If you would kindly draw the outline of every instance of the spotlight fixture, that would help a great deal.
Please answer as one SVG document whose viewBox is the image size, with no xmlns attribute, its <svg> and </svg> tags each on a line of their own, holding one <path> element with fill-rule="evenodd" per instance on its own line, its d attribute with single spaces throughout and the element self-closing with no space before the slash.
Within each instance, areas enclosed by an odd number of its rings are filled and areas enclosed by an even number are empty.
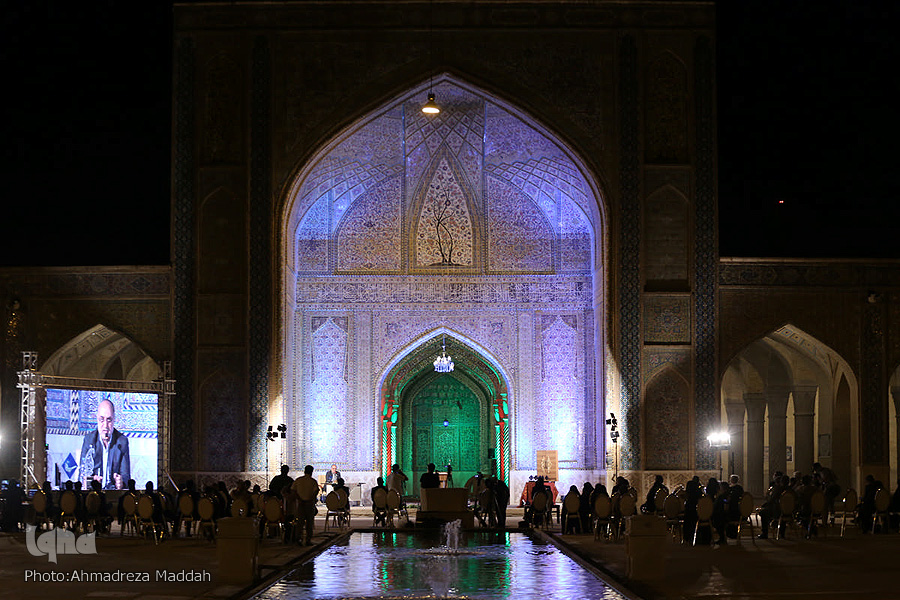
<svg viewBox="0 0 900 600">
<path fill-rule="evenodd" d="M 711 432 L 707 437 L 707 440 L 711 449 L 721 449 L 730 448 L 731 442 L 730 434 L 726 431 L 719 431 L 715 432 Z"/>
<path fill-rule="evenodd" d="M 426 103 L 421 108 L 422 112 L 426 114 L 436 114 L 440 113 L 440 109 L 435 101 L 435 96 L 433 92 L 428 93 L 428 99 Z"/>
</svg>

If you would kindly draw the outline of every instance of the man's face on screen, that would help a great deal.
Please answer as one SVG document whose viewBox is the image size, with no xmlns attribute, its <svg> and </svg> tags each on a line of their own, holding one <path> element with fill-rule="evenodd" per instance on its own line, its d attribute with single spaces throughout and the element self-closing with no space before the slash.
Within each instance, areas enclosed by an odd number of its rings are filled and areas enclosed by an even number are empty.
<svg viewBox="0 0 900 600">
<path fill-rule="evenodd" d="M 108 444 L 114 425 L 114 410 L 112 406 L 109 402 L 104 401 L 100 403 L 97 414 L 98 428 L 99 435 L 104 444 Z"/>
</svg>

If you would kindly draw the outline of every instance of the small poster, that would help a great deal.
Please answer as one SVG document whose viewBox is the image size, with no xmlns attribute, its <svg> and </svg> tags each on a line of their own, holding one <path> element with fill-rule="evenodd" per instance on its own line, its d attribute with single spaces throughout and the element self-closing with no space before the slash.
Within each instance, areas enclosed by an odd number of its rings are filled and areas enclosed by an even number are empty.
<svg viewBox="0 0 900 600">
<path fill-rule="evenodd" d="M 558 450 L 538 450 L 536 454 L 537 460 L 537 475 L 543 477 L 547 481 L 556 481 L 558 477 Z"/>
</svg>

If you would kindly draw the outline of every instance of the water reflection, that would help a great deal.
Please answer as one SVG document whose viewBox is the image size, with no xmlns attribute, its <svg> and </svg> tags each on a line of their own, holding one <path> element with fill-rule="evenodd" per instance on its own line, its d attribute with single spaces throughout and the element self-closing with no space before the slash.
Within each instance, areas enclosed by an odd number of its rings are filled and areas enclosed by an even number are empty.
<svg viewBox="0 0 900 600">
<path fill-rule="evenodd" d="M 327 550 L 257 596 L 265 600 L 305 600 L 309 599 L 451 597 L 486 599 L 519 598 L 624 599 L 621 595 L 552 546 L 535 541 L 520 533 L 464 533 L 459 542 L 459 553 L 434 551 L 441 546 L 438 532 L 367 532 L 353 534 L 348 540 Z"/>
</svg>

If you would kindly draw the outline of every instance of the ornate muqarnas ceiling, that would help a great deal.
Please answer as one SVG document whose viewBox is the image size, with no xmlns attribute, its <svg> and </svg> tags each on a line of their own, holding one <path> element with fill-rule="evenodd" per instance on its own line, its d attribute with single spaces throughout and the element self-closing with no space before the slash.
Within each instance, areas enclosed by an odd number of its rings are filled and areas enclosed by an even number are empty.
<svg viewBox="0 0 900 600">
<path fill-rule="evenodd" d="M 538 127 L 486 97 L 446 78 L 434 86 L 442 109 L 440 115 L 422 115 L 418 98 L 403 99 L 356 125 L 314 159 L 292 201 L 290 226 L 296 242 L 293 254 L 297 273 L 400 273 L 433 272 L 436 267 L 452 268 L 459 273 L 541 273 L 590 271 L 597 222 L 595 197 L 570 155 Z"/>
</svg>

